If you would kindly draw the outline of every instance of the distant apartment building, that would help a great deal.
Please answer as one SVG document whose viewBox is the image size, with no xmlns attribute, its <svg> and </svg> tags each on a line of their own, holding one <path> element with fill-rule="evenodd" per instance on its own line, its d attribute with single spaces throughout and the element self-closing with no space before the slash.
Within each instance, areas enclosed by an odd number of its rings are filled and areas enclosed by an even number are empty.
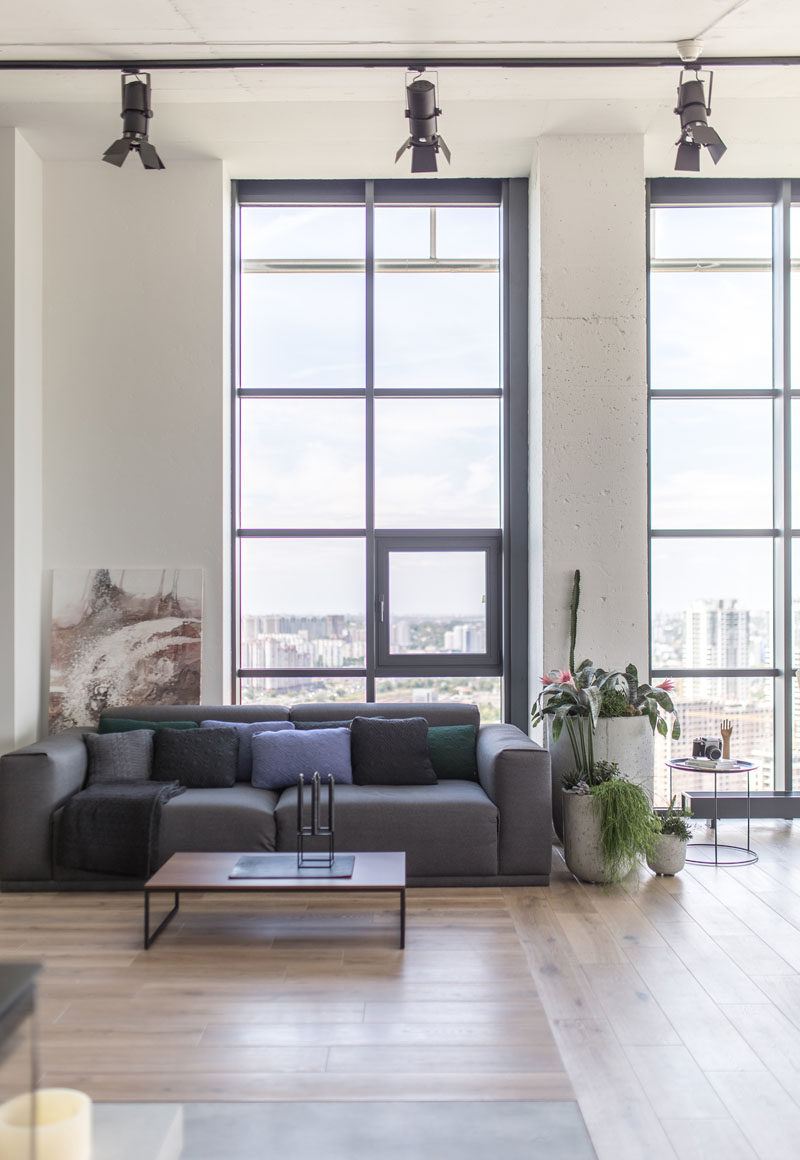
<svg viewBox="0 0 800 1160">
<path fill-rule="evenodd" d="M 732 669 L 749 667 L 749 653 L 750 611 L 739 608 L 737 599 L 694 600 L 685 613 L 684 667 L 703 669 Z M 685 682 L 684 695 L 687 700 L 723 700 L 741 698 L 742 678 L 689 679 Z"/>
</svg>

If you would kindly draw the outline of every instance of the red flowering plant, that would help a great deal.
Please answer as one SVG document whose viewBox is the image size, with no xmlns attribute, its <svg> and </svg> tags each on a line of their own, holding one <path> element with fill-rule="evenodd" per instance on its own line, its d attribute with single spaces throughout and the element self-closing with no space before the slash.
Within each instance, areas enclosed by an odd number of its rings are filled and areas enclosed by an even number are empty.
<svg viewBox="0 0 800 1160">
<path fill-rule="evenodd" d="M 648 716 L 653 731 L 677 740 L 681 734 L 680 725 L 670 693 L 675 685 L 668 678 L 654 686 L 646 683 L 640 685 L 637 668 L 631 663 L 623 670 L 605 670 L 584 659 L 575 670 L 552 670 L 541 678 L 544 686 L 532 708 L 532 723 L 535 727 L 547 716 L 552 718 L 551 728 L 553 740 L 557 740 L 566 725 L 578 770 L 591 774 L 594 768 L 593 737 L 599 719 L 611 717 Z"/>
</svg>

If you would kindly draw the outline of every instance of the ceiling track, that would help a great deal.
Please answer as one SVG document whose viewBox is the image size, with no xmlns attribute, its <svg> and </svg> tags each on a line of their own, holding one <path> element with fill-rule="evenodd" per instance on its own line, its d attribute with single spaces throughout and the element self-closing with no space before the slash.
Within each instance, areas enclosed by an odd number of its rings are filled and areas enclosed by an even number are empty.
<svg viewBox="0 0 800 1160">
<path fill-rule="evenodd" d="M 220 69 L 406 69 L 412 71 L 423 71 L 427 69 L 515 69 L 532 70 L 656 68 L 787 67 L 800 67 L 800 56 L 710 56 L 689 64 L 676 57 L 447 57 L 409 55 L 400 57 L 295 57 L 150 59 L 136 58 L 105 60 L 48 59 L 44 60 L 0 60 L 0 71 L 93 71 L 102 70 L 138 72 L 164 70 L 202 71 Z"/>
</svg>

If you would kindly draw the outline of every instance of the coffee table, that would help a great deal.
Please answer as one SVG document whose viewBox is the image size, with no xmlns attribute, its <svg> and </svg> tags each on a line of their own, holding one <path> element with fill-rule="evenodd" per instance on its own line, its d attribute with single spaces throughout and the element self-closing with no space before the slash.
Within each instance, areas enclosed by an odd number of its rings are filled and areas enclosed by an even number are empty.
<svg viewBox="0 0 800 1160">
<path fill-rule="evenodd" d="M 333 894 L 357 891 L 372 892 L 398 892 L 400 897 L 400 949 L 405 946 L 406 884 L 405 851 L 356 853 L 353 874 L 348 878 L 229 878 L 230 874 L 242 853 L 195 852 L 174 854 L 144 885 L 144 946 L 147 950 L 179 911 L 181 892 L 205 893 L 212 892 L 259 893 L 324 892 Z M 150 927 L 150 896 L 159 893 L 174 893 L 174 906 L 152 933 Z"/>
</svg>

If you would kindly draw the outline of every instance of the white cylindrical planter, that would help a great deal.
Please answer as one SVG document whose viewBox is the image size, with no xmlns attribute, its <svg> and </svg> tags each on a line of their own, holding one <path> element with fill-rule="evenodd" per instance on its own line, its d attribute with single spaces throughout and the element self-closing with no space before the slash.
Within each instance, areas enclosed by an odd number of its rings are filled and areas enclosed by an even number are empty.
<svg viewBox="0 0 800 1160">
<path fill-rule="evenodd" d="M 654 735 L 647 716 L 602 718 L 598 721 L 594 736 L 594 755 L 596 761 L 604 760 L 617 763 L 621 774 L 631 781 L 642 786 L 652 802 L 654 783 Z M 558 836 L 563 839 L 563 830 L 561 801 L 562 775 L 575 769 L 575 760 L 566 727 L 562 728 L 558 741 L 552 741 L 552 718 L 546 718 L 548 723 L 547 744 L 551 757 L 551 770 L 553 793 L 553 821 Z"/>
<path fill-rule="evenodd" d="M 582 881 L 593 883 L 604 883 L 608 881 L 601 845 L 601 802 L 593 795 L 562 791 L 561 796 L 563 815 L 565 861 L 569 870 Z M 622 877 L 629 872 L 633 862 L 622 868 Z"/>
<path fill-rule="evenodd" d="M 687 843 L 675 834 L 662 834 L 657 837 L 652 850 L 647 857 L 647 863 L 650 869 L 659 875 L 674 875 L 682 870 L 685 864 Z"/>
<path fill-rule="evenodd" d="M 29 1160 L 31 1153 L 32 1101 L 35 1101 L 36 1160 L 91 1160 L 91 1098 L 82 1092 L 64 1088 L 45 1088 L 17 1096 L 0 1106 L 0 1157 L 4 1160 Z"/>
</svg>

